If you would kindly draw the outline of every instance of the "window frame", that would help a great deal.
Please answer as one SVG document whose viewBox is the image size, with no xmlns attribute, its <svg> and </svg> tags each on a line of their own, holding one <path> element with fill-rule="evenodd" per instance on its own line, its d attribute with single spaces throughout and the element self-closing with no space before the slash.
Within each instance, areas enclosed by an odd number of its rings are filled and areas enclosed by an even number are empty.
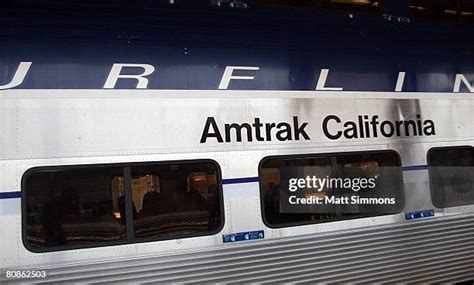
<svg viewBox="0 0 474 285">
<path fill-rule="evenodd" d="M 174 160 L 120 163 L 79 164 L 73 165 L 34 166 L 28 169 L 23 173 L 21 180 L 21 228 L 22 243 L 27 250 L 34 253 L 45 253 L 72 250 L 97 248 L 121 245 L 127 245 L 152 242 L 166 241 L 187 238 L 192 238 L 216 235 L 221 232 L 225 225 L 225 212 L 223 194 L 223 181 L 221 167 L 215 160 L 209 159 L 188 159 L 186 160 Z M 128 231 L 133 229 L 133 223 L 129 226 L 128 217 L 125 226 L 125 236 L 124 240 L 114 241 L 105 241 L 97 242 L 97 245 L 64 245 L 41 249 L 30 245 L 27 238 L 27 214 L 26 184 L 29 176 L 33 173 L 46 170 L 54 171 L 61 170 L 101 168 L 113 167 L 122 169 L 123 176 L 125 180 L 127 173 L 126 168 L 132 169 L 132 167 L 165 165 L 190 164 L 198 164 L 200 163 L 210 163 L 216 167 L 217 185 L 217 202 L 219 206 L 218 215 L 220 219 L 220 224 L 214 231 L 210 231 L 198 234 L 186 235 L 178 235 L 171 237 L 137 238 L 133 236 L 130 240 L 128 236 Z M 127 182 L 124 187 L 125 198 L 128 192 L 130 196 L 132 189 L 127 189 Z M 133 217 L 129 217 L 131 218 L 133 222 Z"/>
<path fill-rule="evenodd" d="M 444 150 L 451 150 L 468 149 L 474 152 L 474 146 L 468 145 L 462 145 L 458 146 L 451 146 L 433 147 L 428 150 L 427 155 L 429 182 L 431 201 L 433 205 L 437 208 L 442 209 L 446 209 L 456 207 L 460 207 L 474 205 L 474 203 L 455 206 L 446 207 L 442 207 L 436 203 L 435 204 L 434 196 L 435 198 L 434 191 L 433 183 L 432 162 L 432 158 L 431 156 L 433 151 Z"/>
<path fill-rule="evenodd" d="M 400 154 L 396 150 L 390 149 L 385 150 L 356 151 L 342 152 L 325 152 L 315 153 L 299 154 L 279 155 L 267 156 L 262 159 L 258 165 L 259 183 L 260 210 L 263 223 L 270 229 L 277 229 L 291 227 L 322 224 L 368 218 L 391 215 L 397 215 L 405 211 L 406 201 L 404 185 L 403 173 Z M 331 156 L 336 157 L 340 155 L 376 154 L 381 153 L 393 154 L 396 159 L 397 166 L 400 168 L 400 172 L 402 191 L 401 190 L 402 200 L 400 203 L 400 211 L 396 213 L 392 213 L 377 215 L 368 215 L 361 217 L 357 217 L 346 219 L 340 219 L 321 221 L 316 222 L 312 221 L 307 221 L 283 223 L 275 225 L 268 222 L 265 215 L 265 204 L 263 188 L 263 184 L 261 180 L 261 171 L 263 164 L 267 162 L 268 160 L 286 158 L 302 158 L 304 159 L 317 158 L 322 156 L 331 158 Z"/>
</svg>

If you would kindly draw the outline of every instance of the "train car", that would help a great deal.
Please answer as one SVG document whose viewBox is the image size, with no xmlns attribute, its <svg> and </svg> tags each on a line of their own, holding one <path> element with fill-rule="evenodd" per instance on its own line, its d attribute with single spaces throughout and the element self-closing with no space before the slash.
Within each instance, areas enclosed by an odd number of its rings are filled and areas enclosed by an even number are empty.
<svg viewBox="0 0 474 285">
<path fill-rule="evenodd" d="M 114 0 L 82 1 L 22 1 L 0 4 L 0 282 L 54 282 L 276 283 L 453 283 L 474 280 L 474 47 L 473 28 L 474 2 L 470 0 L 368 0 L 136 1 Z"/>
</svg>

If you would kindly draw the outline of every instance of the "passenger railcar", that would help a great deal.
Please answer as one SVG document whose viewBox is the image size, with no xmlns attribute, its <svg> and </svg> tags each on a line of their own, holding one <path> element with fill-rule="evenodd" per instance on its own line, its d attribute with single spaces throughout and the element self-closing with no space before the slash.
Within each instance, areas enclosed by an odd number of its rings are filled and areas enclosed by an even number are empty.
<svg viewBox="0 0 474 285">
<path fill-rule="evenodd" d="M 98 1 L 94 3 L 45 1 L 6 5 L 0 9 L 0 235 L 0 282 L 335 282 L 366 283 L 391 282 L 460 282 L 474 279 L 474 116 L 474 84 L 472 24 L 473 1 L 372 0 L 282 1 L 177 1 L 156 2 Z M 356 198 L 365 203 L 386 204 L 385 196 L 394 201 L 384 205 L 336 205 L 322 210 L 287 208 L 280 204 L 293 180 L 311 175 L 331 179 L 360 178 L 377 181 L 374 194 L 360 192 Z M 325 199 L 330 193 L 323 190 L 311 200 Z"/>
</svg>

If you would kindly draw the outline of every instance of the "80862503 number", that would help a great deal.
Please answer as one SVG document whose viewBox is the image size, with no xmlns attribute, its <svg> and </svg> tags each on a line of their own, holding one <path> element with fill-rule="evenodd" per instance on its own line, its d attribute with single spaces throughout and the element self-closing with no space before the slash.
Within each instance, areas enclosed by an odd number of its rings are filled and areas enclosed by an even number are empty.
<svg viewBox="0 0 474 285">
<path fill-rule="evenodd" d="M 32 270 L 9 270 L 5 272 L 5 277 L 8 279 L 19 279 L 38 278 L 44 278 L 48 275 L 46 271 Z"/>
</svg>

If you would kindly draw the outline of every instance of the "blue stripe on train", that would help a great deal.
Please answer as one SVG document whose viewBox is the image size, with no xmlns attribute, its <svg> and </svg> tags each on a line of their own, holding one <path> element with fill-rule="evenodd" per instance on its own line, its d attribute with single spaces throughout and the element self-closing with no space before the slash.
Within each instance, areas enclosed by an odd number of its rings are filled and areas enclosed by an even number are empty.
<svg viewBox="0 0 474 285">
<path fill-rule="evenodd" d="M 248 183 L 257 182 L 259 181 L 259 177 L 246 177 L 244 178 L 237 178 L 223 179 L 223 184 L 237 184 Z"/>
<path fill-rule="evenodd" d="M 245 177 L 243 178 L 235 178 L 223 179 L 223 183 L 224 185 L 231 184 L 237 184 L 250 183 L 257 182 L 259 181 L 259 177 Z M 0 192 L 0 199 L 4 199 L 19 198 L 21 197 L 21 192 L 19 191 L 16 191 L 12 192 Z M 411 171 L 424 170 L 428 169 L 428 165 L 416 165 L 412 166 L 409 166 L 403 167 L 403 171 Z"/>
<path fill-rule="evenodd" d="M 428 165 L 416 165 L 412 166 L 407 166 L 402 168 L 404 172 L 405 171 L 413 171 L 422 170 L 426 170 L 428 169 Z"/>
<path fill-rule="evenodd" d="M 4 199 L 19 198 L 21 197 L 21 192 L 19 191 L 16 191 L 12 192 L 0 192 L 0 199 Z"/>
</svg>

